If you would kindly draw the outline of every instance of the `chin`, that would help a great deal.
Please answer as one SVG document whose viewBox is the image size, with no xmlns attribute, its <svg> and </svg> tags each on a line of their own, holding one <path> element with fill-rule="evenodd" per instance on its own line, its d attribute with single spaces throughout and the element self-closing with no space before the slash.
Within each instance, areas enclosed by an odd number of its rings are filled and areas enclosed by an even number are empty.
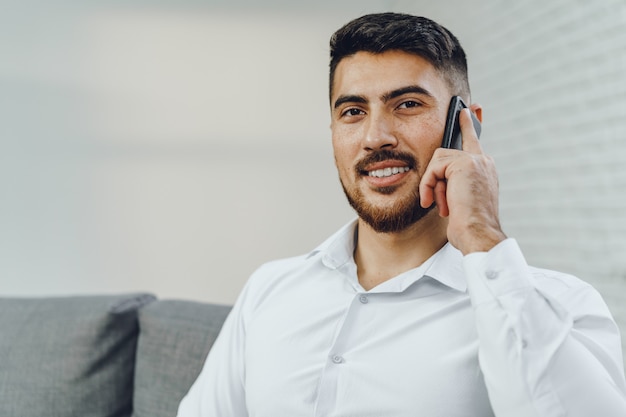
<svg viewBox="0 0 626 417">
<path fill-rule="evenodd" d="M 393 202 L 387 201 L 388 204 L 379 205 L 364 196 L 360 190 L 352 190 L 348 191 L 342 183 L 344 191 L 349 203 L 355 210 L 360 218 L 374 230 L 379 233 L 397 233 L 405 230 L 419 221 L 434 208 L 434 203 L 431 207 L 425 208 L 421 207 L 417 189 L 402 198 L 396 198 Z M 397 189 L 397 187 L 384 187 L 376 190 L 380 195 L 387 196 L 393 194 Z"/>
<path fill-rule="evenodd" d="M 366 212 L 357 212 L 361 220 L 362 220 L 375 231 L 379 233 L 399 233 L 406 230 L 411 226 L 417 223 L 427 215 L 434 207 L 434 205 L 428 208 L 418 207 L 411 211 L 401 212 L 386 211 L 381 210 L 377 212 L 373 210 Z"/>
</svg>

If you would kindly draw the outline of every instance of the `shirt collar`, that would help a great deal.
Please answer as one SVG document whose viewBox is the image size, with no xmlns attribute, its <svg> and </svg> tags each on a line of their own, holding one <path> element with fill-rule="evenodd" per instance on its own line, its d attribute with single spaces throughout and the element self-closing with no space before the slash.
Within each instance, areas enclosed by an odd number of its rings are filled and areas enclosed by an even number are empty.
<svg viewBox="0 0 626 417">
<path fill-rule="evenodd" d="M 357 225 L 357 220 L 355 219 L 345 225 L 316 248 L 307 255 L 307 259 L 319 253 L 322 255 L 322 261 L 327 268 L 336 269 L 348 262 L 353 261 L 353 257 L 355 245 L 355 233 Z"/>
<path fill-rule="evenodd" d="M 465 277 L 465 272 L 463 266 L 463 256 L 461 252 L 448 242 L 437 252 L 431 258 L 433 261 L 429 268 L 425 271 L 424 275 L 436 280 L 449 287 L 462 292 L 467 292 L 467 285 Z"/>
<path fill-rule="evenodd" d="M 394 286 L 397 290 L 402 291 L 423 277 L 428 277 L 458 291 L 465 292 L 467 288 L 462 260 L 463 255 L 448 242 L 440 250 L 420 266 L 391 279 L 398 281 Z M 331 269 L 338 269 L 347 264 L 354 263 L 355 233 L 358 220 L 354 219 L 340 229 L 307 255 L 307 259 L 319 254 L 324 265 Z"/>
</svg>

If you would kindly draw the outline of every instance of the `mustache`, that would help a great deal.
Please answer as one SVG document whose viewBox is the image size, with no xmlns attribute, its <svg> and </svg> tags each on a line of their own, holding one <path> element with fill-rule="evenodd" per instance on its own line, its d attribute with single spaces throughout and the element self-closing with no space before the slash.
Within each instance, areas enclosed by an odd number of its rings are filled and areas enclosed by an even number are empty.
<svg viewBox="0 0 626 417">
<path fill-rule="evenodd" d="M 389 160 L 393 160 L 405 162 L 410 169 L 415 169 L 417 165 L 417 161 L 410 153 L 393 150 L 384 149 L 382 150 L 374 151 L 363 158 L 356 163 L 355 169 L 359 175 L 367 172 L 366 169 L 369 165 L 382 162 Z"/>
</svg>

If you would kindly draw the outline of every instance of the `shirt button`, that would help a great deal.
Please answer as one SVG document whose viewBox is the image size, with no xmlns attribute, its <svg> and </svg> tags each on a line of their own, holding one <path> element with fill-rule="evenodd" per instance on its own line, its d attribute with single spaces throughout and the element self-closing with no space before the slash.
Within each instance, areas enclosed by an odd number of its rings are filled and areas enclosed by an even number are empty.
<svg viewBox="0 0 626 417">
<path fill-rule="evenodd" d="M 359 301 L 363 304 L 367 304 L 369 301 L 368 296 L 364 294 L 362 294 L 361 296 L 360 294 Z"/>
<path fill-rule="evenodd" d="M 338 355 L 334 355 L 333 357 L 332 355 L 332 362 L 336 364 L 340 364 L 344 362 L 344 360 L 342 356 Z"/>
<path fill-rule="evenodd" d="M 487 279 L 488 279 L 492 280 L 497 278 L 498 276 L 498 272 L 493 270 L 488 270 L 487 272 L 486 270 L 486 275 Z"/>
</svg>

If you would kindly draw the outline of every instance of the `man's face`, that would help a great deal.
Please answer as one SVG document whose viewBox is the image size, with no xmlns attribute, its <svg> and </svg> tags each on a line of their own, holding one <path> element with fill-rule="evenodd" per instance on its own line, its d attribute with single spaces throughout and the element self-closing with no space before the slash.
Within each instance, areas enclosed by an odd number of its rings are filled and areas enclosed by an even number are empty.
<svg viewBox="0 0 626 417">
<path fill-rule="evenodd" d="M 447 110 L 451 96 L 450 90 L 439 72 L 427 61 L 419 56 L 399 51 L 391 51 L 380 54 L 361 52 L 345 58 L 338 64 L 335 74 L 331 100 L 332 138 L 336 163 L 343 188 L 348 199 L 361 218 L 378 232 L 397 232 L 403 230 L 427 214 L 429 209 L 420 208 L 418 186 L 421 178 L 434 152 L 441 144 Z"/>
</svg>

